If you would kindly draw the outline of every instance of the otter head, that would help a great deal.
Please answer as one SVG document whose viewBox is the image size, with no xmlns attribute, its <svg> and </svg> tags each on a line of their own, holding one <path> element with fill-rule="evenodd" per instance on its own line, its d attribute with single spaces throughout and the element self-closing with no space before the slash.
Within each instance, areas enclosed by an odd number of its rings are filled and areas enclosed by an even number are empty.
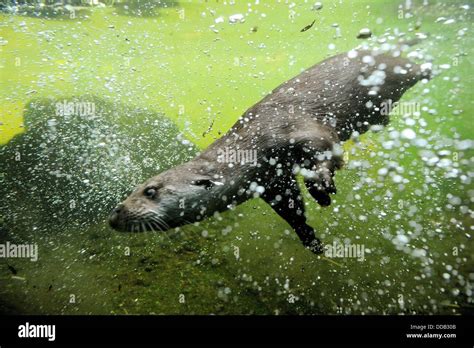
<svg viewBox="0 0 474 348">
<path fill-rule="evenodd" d="M 188 163 L 171 169 L 151 178 L 137 188 L 121 203 L 112 211 L 109 217 L 109 225 L 116 230 L 127 232 L 158 231 L 164 231 L 172 228 L 199 221 L 213 213 L 212 204 L 222 183 L 214 179 L 211 175 L 203 173 Z"/>
</svg>

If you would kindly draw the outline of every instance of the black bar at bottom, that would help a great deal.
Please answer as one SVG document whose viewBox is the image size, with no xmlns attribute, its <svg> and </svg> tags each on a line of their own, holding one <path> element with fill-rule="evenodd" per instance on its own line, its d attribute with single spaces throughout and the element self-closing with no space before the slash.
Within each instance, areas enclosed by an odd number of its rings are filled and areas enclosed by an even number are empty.
<svg viewBox="0 0 474 348">
<path fill-rule="evenodd" d="M 294 345 L 324 343 L 328 344 L 361 345 L 386 343 L 406 346 L 437 345 L 450 346 L 474 346 L 474 316 L 94 316 L 1 316 L 0 321 L 0 344 L 2 348 L 16 345 L 41 343 L 42 344 L 126 344 L 135 346 L 149 342 L 162 343 L 216 344 L 249 343 L 258 344 L 279 343 Z M 31 325 L 55 325 L 55 334 L 54 341 L 48 341 L 48 337 L 36 338 L 19 336 L 21 324 L 26 332 L 26 322 L 31 330 Z"/>
</svg>

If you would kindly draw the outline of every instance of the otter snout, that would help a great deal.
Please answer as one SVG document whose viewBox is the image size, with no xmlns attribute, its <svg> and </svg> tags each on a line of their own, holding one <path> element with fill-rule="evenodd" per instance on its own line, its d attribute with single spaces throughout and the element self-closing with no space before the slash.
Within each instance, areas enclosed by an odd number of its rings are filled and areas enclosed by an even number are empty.
<svg viewBox="0 0 474 348">
<path fill-rule="evenodd" d="M 122 230 L 120 221 L 121 223 L 121 218 L 125 211 L 125 208 L 123 204 L 120 204 L 112 210 L 109 216 L 109 224 L 113 229 L 118 230 Z"/>
</svg>

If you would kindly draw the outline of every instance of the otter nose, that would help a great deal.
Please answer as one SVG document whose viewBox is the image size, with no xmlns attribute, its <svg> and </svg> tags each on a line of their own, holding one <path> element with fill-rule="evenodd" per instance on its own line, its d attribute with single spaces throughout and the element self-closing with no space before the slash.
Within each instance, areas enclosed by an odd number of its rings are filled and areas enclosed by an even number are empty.
<svg viewBox="0 0 474 348">
<path fill-rule="evenodd" d="M 109 216 L 109 222 L 110 226 L 114 228 L 118 227 L 119 216 L 121 212 L 122 212 L 124 208 L 123 204 L 119 204 L 116 208 L 113 209 Z"/>
<path fill-rule="evenodd" d="M 124 206 L 123 204 L 119 204 L 118 206 L 113 209 L 112 213 L 114 213 L 118 214 L 123 210 Z"/>
</svg>

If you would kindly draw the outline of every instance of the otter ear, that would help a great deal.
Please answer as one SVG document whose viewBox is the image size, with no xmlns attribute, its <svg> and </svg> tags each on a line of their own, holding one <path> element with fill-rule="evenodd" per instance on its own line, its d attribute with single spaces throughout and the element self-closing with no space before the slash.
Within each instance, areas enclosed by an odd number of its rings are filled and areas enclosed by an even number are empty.
<svg viewBox="0 0 474 348">
<path fill-rule="evenodd" d="M 199 186 L 203 186 L 207 189 L 209 190 L 210 189 L 214 186 L 220 186 L 224 184 L 221 182 L 215 181 L 208 179 L 199 179 L 194 181 L 193 180 L 193 185 Z"/>
</svg>

